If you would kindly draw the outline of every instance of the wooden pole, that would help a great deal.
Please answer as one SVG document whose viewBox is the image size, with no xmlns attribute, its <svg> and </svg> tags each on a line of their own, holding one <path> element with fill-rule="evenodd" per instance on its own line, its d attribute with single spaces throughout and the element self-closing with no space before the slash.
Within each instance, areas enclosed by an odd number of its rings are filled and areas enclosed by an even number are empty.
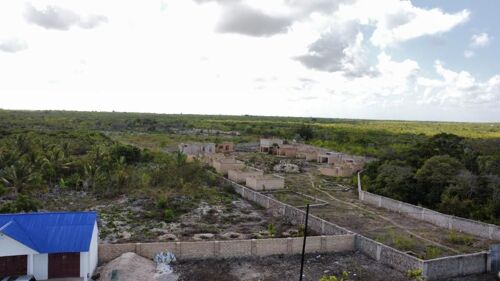
<svg viewBox="0 0 500 281">
<path fill-rule="evenodd" d="M 306 214 L 304 232 L 304 236 L 303 243 L 301 260 L 300 275 L 299 281 L 302 281 L 303 279 L 303 271 L 305 255 L 305 251 L 307 234 L 308 222 L 309 208 L 309 204 L 307 204 L 306 209 Z"/>
</svg>

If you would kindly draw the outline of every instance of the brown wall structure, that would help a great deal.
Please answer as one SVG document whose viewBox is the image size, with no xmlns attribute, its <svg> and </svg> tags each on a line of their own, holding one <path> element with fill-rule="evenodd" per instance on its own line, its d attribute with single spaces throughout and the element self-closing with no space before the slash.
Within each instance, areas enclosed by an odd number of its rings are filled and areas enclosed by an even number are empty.
<svg viewBox="0 0 500 281">
<path fill-rule="evenodd" d="M 245 184 L 248 177 L 261 176 L 265 173 L 261 170 L 253 169 L 249 168 L 245 168 L 241 170 L 229 170 L 228 173 L 228 179 L 238 183 L 242 183 Z"/>
<path fill-rule="evenodd" d="M 239 240 L 215 241 L 187 242 L 168 242 L 146 243 L 112 244 L 99 244 L 99 259 L 100 263 L 110 261 L 124 253 L 129 252 L 133 252 L 144 257 L 152 259 L 158 253 L 167 251 L 171 252 L 179 259 L 185 259 L 224 258 L 236 257 L 265 256 L 283 254 L 301 254 L 303 237 L 295 238 L 282 238 Z M 325 236 L 312 236 L 307 238 L 306 249 L 306 253 L 324 253 L 354 251 L 355 239 L 354 235 L 349 234 L 345 235 Z"/>
<path fill-rule="evenodd" d="M 248 177 L 247 176 L 245 185 L 255 190 L 272 190 L 281 189 L 285 188 L 285 181 L 283 177 L 275 175 L 259 175 L 261 176 L 256 176 Z"/>
<path fill-rule="evenodd" d="M 227 175 L 229 170 L 239 170 L 245 168 L 245 164 L 241 161 L 231 158 L 222 158 L 220 159 L 214 159 L 212 162 L 212 166 L 218 173 L 223 175 Z"/>
<path fill-rule="evenodd" d="M 276 151 L 276 155 L 281 156 L 292 158 L 295 158 L 297 155 L 298 150 L 296 146 L 292 145 L 287 145 L 283 144 L 278 147 Z"/>
<path fill-rule="evenodd" d="M 224 142 L 216 144 L 216 152 L 219 153 L 228 153 L 233 152 L 235 151 L 234 147 L 234 143 L 232 142 Z"/>
<path fill-rule="evenodd" d="M 352 167 L 348 166 L 328 166 L 326 167 L 320 167 L 319 170 L 321 174 L 326 176 L 341 177 L 350 177 L 354 174 L 355 170 Z"/>
</svg>

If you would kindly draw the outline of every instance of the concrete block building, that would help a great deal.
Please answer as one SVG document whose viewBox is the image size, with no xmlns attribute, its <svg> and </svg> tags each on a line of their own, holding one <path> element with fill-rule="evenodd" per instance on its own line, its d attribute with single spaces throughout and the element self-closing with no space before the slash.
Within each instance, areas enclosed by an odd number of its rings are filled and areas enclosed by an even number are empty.
<svg viewBox="0 0 500 281">
<path fill-rule="evenodd" d="M 280 176 L 274 175 L 262 175 L 260 176 L 247 177 L 246 180 L 246 186 L 255 190 L 270 190 L 283 189 L 285 186 L 284 178 Z"/>
<path fill-rule="evenodd" d="M 349 177 L 353 175 L 356 172 L 352 167 L 348 166 L 326 166 L 328 167 L 323 167 L 319 168 L 319 170 L 321 174 L 326 176 L 341 177 Z"/>
<path fill-rule="evenodd" d="M 317 162 L 319 163 L 330 164 L 338 164 L 342 162 L 342 159 L 344 155 L 342 153 L 334 152 L 328 152 L 324 153 L 318 154 L 317 158 Z"/>
<path fill-rule="evenodd" d="M 274 149 L 275 147 L 279 147 L 283 145 L 284 144 L 284 140 L 283 139 L 273 138 L 261 138 L 260 141 L 260 152 L 273 154 Z"/>
<path fill-rule="evenodd" d="M 0 275 L 34 275 L 37 280 L 45 280 L 55 278 L 79 278 L 86 281 L 90 279 L 97 265 L 98 259 L 98 229 L 96 220 L 97 216 L 95 212 L 57 212 L 49 213 L 0 214 Z"/>
<path fill-rule="evenodd" d="M 242 183 L 245 184 L 248 177 L 262 176 L 265 173 L 261 170 L 255 169 L 246 167 L 246 168 L 239 170 L 229 170 L 228 173 L 228 179 L 238 183 Z"/>
<path fill-rule="evenodd" d="M 235 151 L 235 147 L 234 143 L 230 142 L 224 142 L 216 144 L 216 152 L 219 153 L 228 153 L 233 152 Z"/>
<path fill-rule="evenodd" d="M 217 171 L 217 173 L 224 175 L 227 175 L 229 170 L 240 170 L 244 168 L 245 164 L 241 161 L 231 158 L 224 158 L 220 159 L 214 159 L 212 163 L 212 167 Z"/>
<path fill-rule="evenodd" d="M 298 157 L 297 156 L 298 150 L 297 146 L 293 145 L 283 144 L 279 146 L 278 146 L 275 151 L 274 151 L 276 155 L 281 156 L 292 158 Z"/>
<path fill-rule="evenodd" d="M 196 156 L 205 154 L 214 153 L 216 152 L 216 148 L 214 143 L 182 143 L 178 145 L 178 150 L 182 153 L 188 155 L 194 155 Z"/>
</svg>

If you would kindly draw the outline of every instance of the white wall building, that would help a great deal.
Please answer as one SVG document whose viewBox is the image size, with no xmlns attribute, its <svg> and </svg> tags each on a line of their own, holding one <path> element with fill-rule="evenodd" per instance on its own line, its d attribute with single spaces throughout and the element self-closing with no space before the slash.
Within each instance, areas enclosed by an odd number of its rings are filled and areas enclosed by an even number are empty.
<svg viewBox="0 0 500 281">
<path fill-rule="evenodd" d="M 33 274 L 37 280 L 45 280 L 51 278 L 80 278 L 85 281 L 89 280 L 97 266 L 98 258 L 98 230 L 95 212 L 63 212 L 59 213 L 38 213 L 16 214 L 0 214 L 0 276 Z"/>
</svg>

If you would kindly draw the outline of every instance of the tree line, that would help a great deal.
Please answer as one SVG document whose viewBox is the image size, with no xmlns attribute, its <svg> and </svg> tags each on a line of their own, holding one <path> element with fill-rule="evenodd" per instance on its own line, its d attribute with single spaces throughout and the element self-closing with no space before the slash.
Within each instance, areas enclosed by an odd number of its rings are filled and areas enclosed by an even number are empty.
<svg viewBox="0 0 500 281">
<path fill-rule="evenodd" d="M 369 164 L 363 174 L 362 181 L 365 188 L 369 191 L 410 203 L 423 206 L 453 215 L 498 224 L 500 223 L 500 144 L 498 140 L 487 142 L 483 140 L 468 139 L 452 134 L 441 133 L 425 140 L 420 141 L 404 150 L 396 152 L 388 149 L 375 161 Z"/>
</svg>

